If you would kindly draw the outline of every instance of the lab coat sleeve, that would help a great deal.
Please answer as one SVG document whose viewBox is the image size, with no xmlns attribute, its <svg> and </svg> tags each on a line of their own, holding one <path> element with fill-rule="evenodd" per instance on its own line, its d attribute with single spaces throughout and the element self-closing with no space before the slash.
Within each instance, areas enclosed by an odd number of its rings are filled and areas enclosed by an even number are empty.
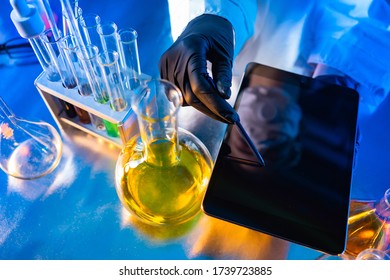
<svg viewBox="0 0 390 280">
<path fill-rule="evenodd" d="M 246 1 L 238 0 L 205 0 L 205 13 L 209 13 L 218 15 L 223 17 L 229 20 L 232 24 L 234 28 L 235 34 L 235 51 L 234 56 L 236 57 L 240 51 L 247 40 L 253 35 L 255 22 L 257 11 L 257 0 L 244 0 Z"/>
<path fill-rule="evenodd" d="M 390 56 L 389 52 L 390 44 L 390 33 L 388 27 L 390 20 L 390 4 L 384 0 L 336 1 L 329 1 L 318 2 L 317 9 L 313 10 L 307 22 L 306 37 L 303 41 L 306 45 L 301 49 L 309 64 L 323 64 L 338 70 L 353 79 L 358 83 L 357 89 L 361 97 L 362 102 L 371 113 L 378 107 L 390 92 Z"/>
</svg>

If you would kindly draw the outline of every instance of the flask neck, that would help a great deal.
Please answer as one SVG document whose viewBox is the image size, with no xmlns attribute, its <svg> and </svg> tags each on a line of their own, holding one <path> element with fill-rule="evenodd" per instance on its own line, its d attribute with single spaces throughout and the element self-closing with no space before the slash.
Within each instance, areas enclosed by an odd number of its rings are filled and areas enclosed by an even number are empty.
<svg viewBox="0 0 390 280">
<path fill-rule="evenodd" d="M 8 107 L 3 99 L 0 96 L 0 123 L 1 123 L 7 120 L 12 120 L 15 116 Z"/>
<path fill-rule="evenodd" d="M 138 119 L 139 128 L 142 141 L 145 147 L 145 158 L 146 162 L 152 165 L 162 167 L 169 167 L 177 164 L 179 160 L 180 148 L 178 140 L 178 135 L 177 116 L 168 116 L 164 119 L 147 119 L 140 117 Z"/>
<path fill-rule="evenodd" d="M 142 141 L 145 147 L 145 158 L 146 162 L 152 165 L 162 167 L 169 167 L 177 164 L 180 157 L 180 148 L 178 136 L 178 113 L 182 103 L 182 98 L 177 88 L 168 82 L 163 80 L 153 79 L 142 83 L 133 96 L 132 101 L 132 106 L 137 115 L 140 133 Z"/>
</svg>

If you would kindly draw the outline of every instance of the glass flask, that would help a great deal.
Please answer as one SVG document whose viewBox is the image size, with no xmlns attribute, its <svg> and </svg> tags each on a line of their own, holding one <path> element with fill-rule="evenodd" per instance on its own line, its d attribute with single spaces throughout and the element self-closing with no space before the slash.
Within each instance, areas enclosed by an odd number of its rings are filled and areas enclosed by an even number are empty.
<svg viewBox="0 0 390 280">
<path fill-rule="evenodd" d="M 350 209 L 350 213 L 348 221 L 348 235 L 346 249 L 344 253 L 344 257 L 351 257 L 355 258 L 364 250 L 369 249 L 386 250 L 390 243 L 390 188 L 385 193 L 383 198 L 374 203 L 367 203 L 359 201 L 351 201 Z"/>
<path fill-rule="evenodd" d="M 168 81 L 155 79 L 142 82 L 133 95 L 131 105 L 137 116 L 139 129 L 139 134 L 130 139 L 122 150 L 118 158 L 115 171 L 116 187 L 119 198 L 127 210 L 142 221 L 148 224 L 157 225 L 167 225 L 180 224 L 191 220 L 200 212 L 202 199 L 210 177 L 213 163 L 209 152 L 202 142 L 191 133 L 178 127 L 178 113 L 182 103 L 182 96 L 178 89 Z"/>
<path fill-rule="evenodd" d="M 22 179 L 34 179 L 45 175 L 53 171 L 58 164 L 62 154 L 62 141 L 60 136 L 53 126 L 44 122 L 33 122 L 17 118 L 10 110 L 0 96 L 0 168 L 11 176 Z"/>
<path fill-rule="evenodd" d="M 359 253 L 357 257 L 356 256 L 356 260 L 390 260 L 390 255 L 385 251 L 369 248 L 371 249 L 366 249 Z"/>
</svg>

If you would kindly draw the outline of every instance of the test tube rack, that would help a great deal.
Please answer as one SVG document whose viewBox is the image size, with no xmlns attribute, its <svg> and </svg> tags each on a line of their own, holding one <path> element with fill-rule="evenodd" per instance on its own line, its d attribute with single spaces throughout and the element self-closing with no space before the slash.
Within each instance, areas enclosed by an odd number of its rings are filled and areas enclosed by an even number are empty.
<svg viewBox="0 0 390 280">
<path fill-rule="evenodd" d="M 99 104 L 94 100 L 92 95 L 88 96 L 81 96 L 78 92 L 77 87 L 73 89 L 64 88 L 60 82 L 52 82 L 47 79 L 46 75 L 43 71 L 36 79 L 34 83 L 49 110 L 60 129 L 66 130 L 68 124 L 69 125 L 92 135 L 96 137 L 108 141 L 121 149 L 127 141 L 138 132 L 138 125 L 136 120 L 136 116 L 130 106 L 125 110 L 118 112 L 111 109 L 109 104 Z M 117 125 L 119 133 L 119 137 L 111 137 L 104 131 L 96 129 L 92 124 L 86 124 L 82 123 L 76 118 L 69 118 L 66 114 L 60 102 L 60 99 L 64 101 L 112 123 Z M 148 76 L 143 74 L 142 78 L 147 78 Z"/>
</svg>

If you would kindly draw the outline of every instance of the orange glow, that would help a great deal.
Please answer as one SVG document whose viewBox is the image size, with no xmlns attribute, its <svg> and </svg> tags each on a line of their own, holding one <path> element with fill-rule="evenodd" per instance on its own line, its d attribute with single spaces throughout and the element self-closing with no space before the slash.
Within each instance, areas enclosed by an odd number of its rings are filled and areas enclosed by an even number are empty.
<svg viewBox="0 0 390 280">
<path fill-rule="evenodd" d="M 204 255 L 218 259 L 245 259 L 249 260 L 254 259 L 285 259 L 288 251 L 288 242 L 250 229 L 204 215 L 199 224 L 196 231 L 189 240 L 191 245 L 190 252 L 190 257 L 195 257 L 200 255 Z"/>
</svg>

